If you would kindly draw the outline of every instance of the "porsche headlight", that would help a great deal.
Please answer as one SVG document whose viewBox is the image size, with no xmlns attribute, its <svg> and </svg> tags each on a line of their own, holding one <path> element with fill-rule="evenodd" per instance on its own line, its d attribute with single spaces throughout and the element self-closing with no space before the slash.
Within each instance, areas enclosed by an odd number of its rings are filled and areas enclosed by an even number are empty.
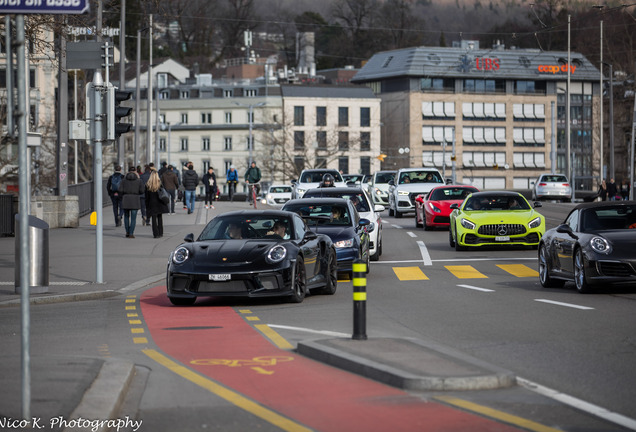
<svg viewBox="0 0 636 432">
<path fill-rule="evenodd" d="M 406 191 L 399 190 L 398 193 L 398 195 L 403 196 L 408 196 L 410 192 Z"/>
<path fill-rule="evenodd" d="M 346 239 L 348 240 L 343 240 L 339 241 L 334 244 L 335 247 L 338 248 L 352 247 L 354 244 L 354 239 Z"/>
<path fill-rule="evenodd" d="M 287 254 L 287 250 L 284 246 L 280 245 L 275 245 L 275 246 L 271 248 L 268 252 L 267 257 L 267 261 L 272 264 L 281 262 L 285 258 Z"/>
<path fill-rule="evenodd" d="M 590 241 L 590 245 L 592 249 L 596 252 L 604 254 L 609 254 L 611 251 L 611 247 L 608 241 L 605 239 L 601 237 L 593 237 Z"/>
<path fill-rule="evenodd" d="M 536 218 L 529 222 L 528 226 L 532 229 L 537 228 L 541 225 L 541 219 L 540 217 L 536 217 Z"/>
<path fill-rule="evenodd" d="M 461 224 L 464 228 L 472 230 L 475 229 L 476 225 L 476 224 L 464 218 L 461 219 Z"/>
<path fill-rule="evenodd" d="M 298 188 L 297 191 L 296 190 L 298 196 L 300 196 L 304 195 L 307 190 L 308 189 L 304 189 Z"/>
<path fill-rule="evenodd" d="M 187 260 L 189 259 L 190 253 L 188 249 L 182 246 L 176 249 L 173 254 L 172 259 L 175 264 L 182 264 Z"/>
<path fill-rule="evenodd" d="M 437 213 L 441 213 L 441 210 L 433 204 L 429 202 L 429 205 L 433 212 Z"/>
</svg>

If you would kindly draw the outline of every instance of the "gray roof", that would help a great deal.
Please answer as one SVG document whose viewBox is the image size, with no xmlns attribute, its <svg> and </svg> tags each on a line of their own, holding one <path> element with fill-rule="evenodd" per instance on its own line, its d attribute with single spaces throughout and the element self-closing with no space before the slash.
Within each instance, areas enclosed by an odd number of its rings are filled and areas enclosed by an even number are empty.
<svg viewBox="0 0 636 432">
<path fill-rule="evenodd" d="M 281 85 L 281 95 L 284 97 L 301 97 L 306 98 L 308 97 L 323 98 L 378 98 L 377 97 L 370 88 L 361 86 L 316 86 L 294 85 Z"/>
<path fill-rule="evenodd" d="M 402 77 L 421 77 L 476 78 L 520 79 L 535 80 L 539 79 L 546 80 L 562 81 L 567 78 L 567 72 L 539 72 L 539 66 L 559 66 L 567 64 L 568 51 L 545 51 L 525 49 L 476 49 L 433 47 L 412 47 L 402 49 L 377 53 L 361 68 L 351 81 L 360 83 Z M 572 81 L 587 81 L 599 79 L 599 70 L 580 53 L 570 52 L 571 64 L 577 68 L 569 74 Z M 490 69 L 482 63 L 482 59 L 496 60 L 496 70 Z M 476 67 L 479 58 L 481 69 Z"/>
</svg>

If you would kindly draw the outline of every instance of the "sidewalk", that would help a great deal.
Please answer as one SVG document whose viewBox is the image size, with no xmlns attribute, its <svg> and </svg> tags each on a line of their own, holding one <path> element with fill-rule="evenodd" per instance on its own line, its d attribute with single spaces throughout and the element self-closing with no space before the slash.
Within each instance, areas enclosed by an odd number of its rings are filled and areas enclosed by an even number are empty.
<svg viewBox="0 0 636 432">
<path fill-rule="evenodd" d="M 214 209 L 205 209 L 203 202 L 197 201 L 194 214 L 188 215 L 179 202 L 175 209 L 176 215 L 163 215 L 164 237 L 159 239 L 153 238 L 151 225 L 142 226 L 140 212 L 138 216 L 134 239 L 126 238 L 123 225 L 115 228 L 112 207 L 105 207 L 103 211 L 103 283 L 97 283 L 96 242 L 96 227 L 91 225 L 89 215 L 81 218 L 79 227 L 51 229 L 49 233 L 49 289 L 47 293 L 30 295 L 31 303 L 41 303 L 98 298 L 116 294 L 117 290 L 127 287 L 132 289 L 165 279 L 165 269 L 170 252 L 179 244 L 188 233 L 194 233 L 196 237 L 207 222 L 220 213 L 251 208 L 245 201 L 217 202 Z M 16 237 L 0 237 L 0 307 L 20 304 L 20 294 L 15 294 L 15 247 Z M 262 204 L 258 207 L 264 209 L 269 206 Z"/>
</svg>

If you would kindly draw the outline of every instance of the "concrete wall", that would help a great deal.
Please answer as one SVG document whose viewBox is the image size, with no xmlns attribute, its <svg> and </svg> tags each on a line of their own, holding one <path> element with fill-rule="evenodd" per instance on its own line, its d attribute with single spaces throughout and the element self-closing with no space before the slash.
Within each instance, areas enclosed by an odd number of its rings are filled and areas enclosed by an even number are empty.
<svg viewBox="0 0 636 432">
<path fill-rule="evenodd" d="M 71 194 L 66 196 L 37 196 L 32 198 L 30 214 L 48 223 L 50 229 L 57 228 L 74 228 L 79 226 L 79 197 Z"/>
</svg>

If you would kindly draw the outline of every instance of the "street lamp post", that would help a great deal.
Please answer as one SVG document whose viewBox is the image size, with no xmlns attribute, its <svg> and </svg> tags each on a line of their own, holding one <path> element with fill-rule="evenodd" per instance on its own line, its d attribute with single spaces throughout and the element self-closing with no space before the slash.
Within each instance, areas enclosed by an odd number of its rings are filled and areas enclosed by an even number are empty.
<svg viewBox="0 0 636 432">
<path fill-rule="evenodd" d="M 248 166 L 250 166 L 253 161 L 253 111 L 254 107 L 258 107 L 266 105 L 266 102 L 261 102 L 254 104 L 243 104 L 239 102 L 234 102 L 235 105 L 249 108 L 248 115 L 249 132 L 248 139 L 248 149 L 249 153 L 248 160 Z"/>
<path fill-rule="evenodd" d="M 609 78 L 610 82 L 609 107 L 609 115 L 610 119 L 609 132 L 609 137 L 610 141 L 609 146 L 609 178 L 615 178 L 614 151 L 614 128 L 613 105 L 613 65 L 608 63 L 603 62 L 603 65 L 609 66 L 610 70 Z M 601 93 L 602 95 L 602 88 Z"/>
</svg>

